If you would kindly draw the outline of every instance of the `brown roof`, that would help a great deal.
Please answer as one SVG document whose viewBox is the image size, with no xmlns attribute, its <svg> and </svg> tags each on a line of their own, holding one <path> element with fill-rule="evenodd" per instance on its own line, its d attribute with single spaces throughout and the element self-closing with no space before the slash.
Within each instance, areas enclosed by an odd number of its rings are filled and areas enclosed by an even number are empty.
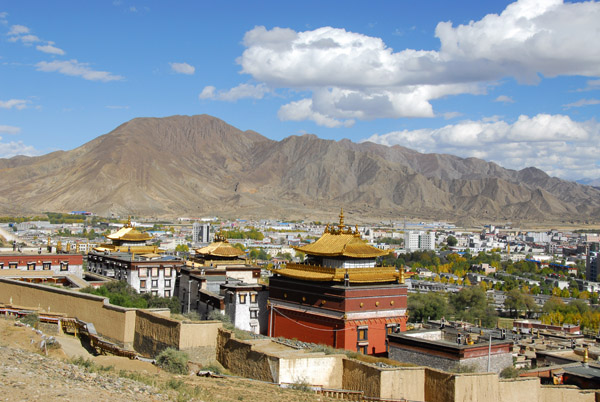
<svg viewBox="0 0 600 402">
<path fill-rule="evenodd" d="M 223 257 L 238 257 L 246 253 L 245 252 L 233 246 L 226 241 L 218 241 L 212 243 L 207 246 L 195 250 L 196 254 L 212 256 Z"/>
</svg>

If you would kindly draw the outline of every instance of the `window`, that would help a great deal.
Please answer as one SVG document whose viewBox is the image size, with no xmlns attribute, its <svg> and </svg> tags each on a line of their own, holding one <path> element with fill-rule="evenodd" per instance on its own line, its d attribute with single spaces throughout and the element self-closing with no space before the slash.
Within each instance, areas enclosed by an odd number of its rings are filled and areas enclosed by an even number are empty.
<svg viewBox="0 0 600 402">
<path fill-rule="evenodd" d="M 43 270 L 50 270 L 51 268 L 51 263 L 49 262 L 43 262 Z"/>
<path fill-rule="evenodd" d="M 9 269 L 17 269 L 18 263 L 16 262 L 9 262 Z"/>
<path fill-rule="evenodd" d="M 27 270 L 35 270 L 36 264 L 33 262 L 29 262 L 31 263 L 27 263 Z"/>
<path fill-rule="evenodd" d="M 143 278 L 147 277 L 147 268 L 139 268 L 139 274 L 138 274 L 140 278 L 145 277 Z"/>
<path fill-rule="evenodd" d="M 387 334 L 392 334 L 397 332 L 398 324 L 387 324 L 386 328 L 387 330 Z"/>
<path fill-rule="evenodd" d="M 359 342 L 362 341 L 367 341 L 368 339 L 368 327 L 358 327 L 357 332 L 357 338 Z"/>
<path fill-rule="evenodd" d="M 157 288 L 158 286 L 158 280 L 152 280 L 151 284 L 152 286 L 152 288 Z"/>
<path fill-rule="evenodd" d="M 250 293 L 250 303 L 257 303 L 257 295 L 256 293 L 252 293 L 251 295 Z"/>
<path fill-rule="evenodd" d="M 158 267 L 154 267 L 152 268 L 151 269 L 152 277 L 158 277 L 159 275 L 159 271 Z"/>
<path fill-rule="evenodd" d="M 158 295 L 158 291 L 156 290 L 152 290 L 151 292 L 152 296 L 156 296 Z"/>
<path fill-rule="evenodd" d="M 164 270 L 164 274 L 165 278 L 170 278 L 172 275 L 172 268 L 170 267 L 165 267 Z"/>
<path fill-rule="evenodd" d="M 169 279 L 170 280 L 165 280 L 164 285 L 166 288 L 170 288 L 171 286 L 171 280 Z"/>
<path fill-rule="evenodd" d="M 67 261 L 61 261 L 60 266 L 60 271 L 68 271 L 69 265 Z"/>
<path fill-rule="evenodd" d="M 243 293 L 244 294 L 239 294 L 239 303 L 241 304 L 245 304 L 246 302 L 246 300 L 247 294 Z"/>
<path fill-rule="evenodd" d="M 147 285 L 146 280 L 140 280 L 140 287 L 141 289 L 145 289 Z"/>
<path fill-rule="evenodd" d="M 254 318 L 254 319 L 258 318 L 258 310 L 250 310 L 250 318 Z"/>
<path fill-rule="evenodd" d="M 165 290 L 164 293 L 164 297 L 166 298 L 170 298 L 171 296 L 171 290 Z"/>
<path fill-rule="evenodd" d="M 366 354 L 368 353 L 368 344 L 360 344 L 358 345 L 357 346 L 357 350 L 359 353 Z"/>
</svg>

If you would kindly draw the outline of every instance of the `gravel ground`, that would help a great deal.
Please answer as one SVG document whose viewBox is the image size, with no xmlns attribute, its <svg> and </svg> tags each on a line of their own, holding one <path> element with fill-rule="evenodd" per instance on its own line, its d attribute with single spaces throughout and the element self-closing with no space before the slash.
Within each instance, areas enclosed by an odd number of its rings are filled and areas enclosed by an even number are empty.
<svg viewBox="0 0 600 402">
<path fill-rule="evenodd" d="M 0 347 L 0 400 L 11 401 L 73 401 L 77 400 L 100 401 L 160 401 L 169 400 L 168 396 L 155 388 L 133 380 L 94 372 L 88 372 L 82 367 L 44 356 L 37 353 L 6 347 Z"/>
</svg>

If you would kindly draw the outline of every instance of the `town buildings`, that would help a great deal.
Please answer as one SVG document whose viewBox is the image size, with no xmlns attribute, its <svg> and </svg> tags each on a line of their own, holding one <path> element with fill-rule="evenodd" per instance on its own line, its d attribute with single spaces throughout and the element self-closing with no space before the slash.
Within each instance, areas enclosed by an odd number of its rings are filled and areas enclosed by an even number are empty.
<svg viewBox="0 0 600 402">
<path fill-rule="evenodd" d="M 206 246 L 195 250 L 195 256 L 182 267 L 180 274 L 179 293 L 183 313 L 196 311 L 202 318 L 207 319 L 212 311 L 227 315 L 236 327 L 255 333 L 266 333 L 266 306 L 267 292 L 265 286 L 258 284 L 261 270 L 256 266 L 249 264 L 247 260 L 241 257 L 246 253 L 233 246 L 220 234 L 216 234 L 213 242 Z"/>
<path fill-rule="evenodd" d="M 171 298 L 175 293 L 177 273 L 183 264 L 179 258 L 167 255 L 163 255 L 157 246 L 146 244 L 152 237 L 147 233 L 140 232 L 129 222 L 115 233 L 105 236 L 112 241 L 94 248 L 88 255 L 88 270 L 93 273 L 127 282 L 132 287 L 139 293 L 149 293 L 156 296 Z"/>
<path fill-rule="evenodd" d="M 288 263 L 285 268 L 274 270 L 269 282 L 269 335 L 275 337 L 297 338 L 302 341 L 328 345 L 339 348 L 377 355 L 387 353 L 386 334 L 396 331 L 404 331 L 406 327 L 407 288 L 404 284 L 403 273 L 395 268 L 378 266 L 375 259 L 389 253 L 364 243 L 357 231 L 345 226 L 342 210 L 338 227 L 327 227 L 321 237 L 315 242 L 295 249 L 307 255 L 303 263 Z"/>
</svg>

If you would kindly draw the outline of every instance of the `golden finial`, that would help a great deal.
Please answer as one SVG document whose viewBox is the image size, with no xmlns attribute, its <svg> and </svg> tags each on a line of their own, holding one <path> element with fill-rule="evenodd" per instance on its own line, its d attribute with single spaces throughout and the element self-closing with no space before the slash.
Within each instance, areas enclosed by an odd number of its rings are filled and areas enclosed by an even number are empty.
<svg viewBox="0 0 600 402">
<path fill-rule="evenodd" d="M 402 284 L 406 283 L 405 282 L 405 269 L 403 265 L 400 269 L 399 283 Z"/>
<path fill-rule="evenodd" d="M 50 246 L 51 244 L 51 238 L 52 237 L 48 236 L 47 241 L 47 246 Z"/>
<path fill-rule="evenodd" d="M 344 223 L 344 217 L 343 208 L 342 206 L 341 211 L 339 217 L 340 218 L 340 222 L 338 226 L 341 232 L 345 226 Z"/>
<path fill-rule="evenodd" d="M 128 217 L 128 221 L 125 226 L 125 227 L 130 228 L 132 227 L 131 216 Z"/>
<path fill-rule="evenodd" d="M 588 348 L 587 347 L 584 349 L 583 364 L 587 365 L 588 364 L 589 356 L 588 352 Z"/>
</svg>

